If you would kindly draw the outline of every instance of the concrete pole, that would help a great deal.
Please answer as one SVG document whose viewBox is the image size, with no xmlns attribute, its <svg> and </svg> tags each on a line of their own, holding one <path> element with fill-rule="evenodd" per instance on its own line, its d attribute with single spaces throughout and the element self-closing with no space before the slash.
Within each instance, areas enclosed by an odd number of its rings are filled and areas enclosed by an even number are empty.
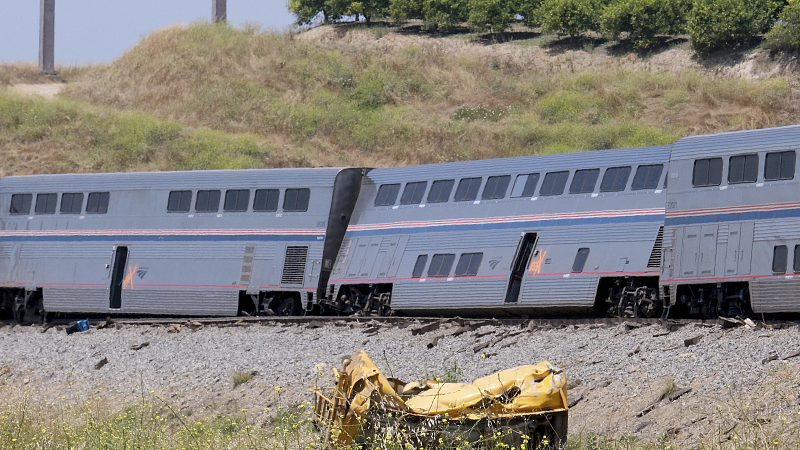
<svg viewBox="0 0 800 450">
<path fill-rule="evenodd" d="M 46 74 L 55 74 L 54 65 L 54 22 L 55 0 L 40 0 L 40 30 L 39 53 L 39 72 Z"/>
<path fill-rule="evenodd" d="M 216 23 L 222 22 L 225 23 L 227 19 L 226 6 L 226 0 L 212 0 L 212 11 L 213 21 Z"/>
</svg>

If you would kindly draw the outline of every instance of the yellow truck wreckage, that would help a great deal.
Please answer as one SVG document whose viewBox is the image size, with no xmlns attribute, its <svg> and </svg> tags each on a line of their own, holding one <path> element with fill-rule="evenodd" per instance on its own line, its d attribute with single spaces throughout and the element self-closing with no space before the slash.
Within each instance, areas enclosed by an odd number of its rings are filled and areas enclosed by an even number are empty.
<svg viewBox="0 0 800 450">
<path fill-rule="evenodd" d="M 337 386 L 313 389 L 315 396 L 315 419 L 327 429 L 325 443 L 328 448 L 335 449 L 357 446 L 389 448 L 392 443 L 419 450 L 423 449 L 476 447 L 493 448 L 500 444 L 519 450 L 562 447 L 566 441 L 568 418 L 565 375 L 546 361 L 537 364 L 507 369 L 468 383 L 443 383 L 432 381 L 406 383 L 397 379 L 385 377 L 364 351 L 359 351 L 344 361 L 342 370 L 333 369 Z"/>
</svg>

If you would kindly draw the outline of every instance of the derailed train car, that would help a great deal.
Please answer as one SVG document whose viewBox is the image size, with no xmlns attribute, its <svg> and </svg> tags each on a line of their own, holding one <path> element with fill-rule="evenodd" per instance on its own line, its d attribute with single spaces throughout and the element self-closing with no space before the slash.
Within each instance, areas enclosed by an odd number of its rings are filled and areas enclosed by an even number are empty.
<svg viewBox="0 0 800 450">
<path fill-rule="evenodd" d="M 672 146 L 663 244 L 664 257 L 660 279 L 663 298 L 672 315 L 733 316 L 752 311 L 759 314 L 800 312 L 800 201 L 800 181 L 796 178 L 797 151 L 800 147 L 800 125 L 768 129 L 689 137 L 678 141 Z"/>
<path fill-rule="evenodd" d="M 317 291 L 323 291 L 364 173 L 361 169 L 324 168 L 316 169 L 289 169 L 15 176 L 0 179 L 0 307 L 28 321 L 45 313 L 85 313 L 155 315 L 206 315 L 233 316 L 240 312 L 298 314 L 316 302 Z"/>
<path fill-rule="evenodd" d="M 583 313 L 600 309 L 616 314 L 659 315 L 658 281 L 665 196 L 664 184 L 671 147 L 663 146 L 476 161 L 471 161 L 370 170 L 364 179 L 362 189 L 332 274 L 323 306 L 346 314 L 361 310 L 385 313 L 391 310 L 414 314 L 448 313 L 461 315 L 557 313 Z"/>
</svg>

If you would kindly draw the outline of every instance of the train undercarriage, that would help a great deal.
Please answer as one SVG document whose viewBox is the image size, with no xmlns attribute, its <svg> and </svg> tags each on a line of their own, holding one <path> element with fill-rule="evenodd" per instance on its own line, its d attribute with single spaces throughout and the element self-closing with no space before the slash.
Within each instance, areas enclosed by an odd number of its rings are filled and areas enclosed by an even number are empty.
<svg viewBox="0 0 800 450">
<path fill-rule="evenodd" d="M 715 319 L 719 317 L 746 317 L 751 315 L 748 282 L 687 285 L 678 285 L 673 293 L 669 287 L 664 287 L 663 294 L 659 293 L 658 277 L 607 277 L 599 281 L 594 309 L 598 314 L 611 317 L 652 318 L 692 318 Z M 391 307 L 392 284 L 342 285 L 332 300 L 336 287 L 329 287 L 328 297 L 317 304 L 313 301 L 312 294 L 290 291 L 261 292 L 257 294 L 248 294 L 242 291 L 239 298 L 239 315 L 252 316 L 341 315 L 386 316 L 397 314 Z M 40 323 L 48 321 L 57 315 L 44 311 L 42 289 L 6 288 L 0 290 L 0 319 L 13 320 L 19 323 Z"/>
</svg>

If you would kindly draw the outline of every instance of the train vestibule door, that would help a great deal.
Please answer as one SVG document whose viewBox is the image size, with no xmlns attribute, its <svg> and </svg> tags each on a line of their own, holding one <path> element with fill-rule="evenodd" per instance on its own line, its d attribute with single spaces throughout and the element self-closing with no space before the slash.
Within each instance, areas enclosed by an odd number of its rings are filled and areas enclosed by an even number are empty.
<svg viewBox="0 0 800 450">
<path fill-rule="evenodd" d="M 536 245 L 537 237 L 537 233 L 526 233 L 521 240 L 515 259 L 511 268 L 511 275 L 509 282 L 505 299 L 505 303 L 517 303 L 518 301 L 524 278 L 528 265 Z"/>
<path fill-rule="evenodd" d="M 118 246 L 115 248 L 111 272 L 111 277 L 109 295 L 109 309 L 121 309 L 121 305 L 123 285 L 125 277 L 125 270 L 128 258 L 128 248 L 125 246 Z"/>
</svg>

